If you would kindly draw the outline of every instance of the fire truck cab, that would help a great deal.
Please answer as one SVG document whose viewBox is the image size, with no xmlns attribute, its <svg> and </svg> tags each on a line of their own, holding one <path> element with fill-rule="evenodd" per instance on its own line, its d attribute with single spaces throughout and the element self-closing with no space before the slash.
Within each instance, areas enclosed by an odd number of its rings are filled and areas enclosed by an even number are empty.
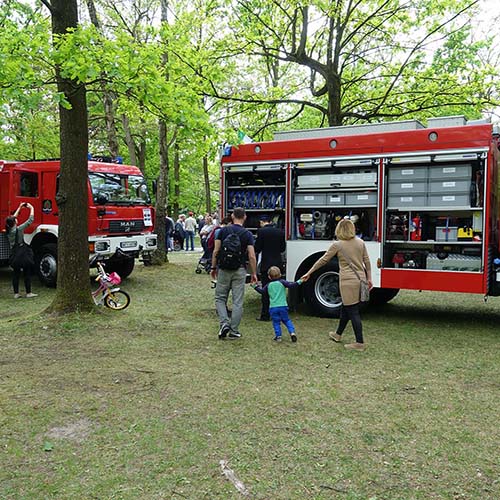
<svg viewBox="0 0 500 500">
<path fill-rule="evenodd" d="M 402 289 L 460 292 L 500 296 L 500 263 L 498 207 L 498 137 L 491 124 L 484 121 L 467 122 L 463 117 L 430 118 L 426 127 L 416 120 L 277 133 L 272 141 L 225 147 L 221 160 L 221 207 L 225 215 L 238 205 L 246 208 L 248 229 L 256 230 L 261 213 L 267 213 L 286 232 L 286 279 L 297 280 L 329 247 L 339 220 L 348 217 L 355 222 L 358 236 L 365 241 L 371 259 L 374 288 L 371 293 L 371 303 L 378 304 L 388 302 Z M 337 260 L 333 259 L 330 264 L 317 271 L 298 293 L 290 297 L 292 302 L 304 299 L 318 315 L 338 316 L 341 303 Z"/>
<path fill-rule="evenodd" d="M 93 159 L 88 162 L 88 217 L 89 251 L 91 256 L 97 254 L 100 260 L 105 261 L 107 270 L 117 272 L 123 279 L 132 273 L 136 257 L 141 257 L 145 264 L 149 263 L 151 254 L 156 248 L 156 236 L 153 232 L 154 215 L 144 177 L 137 167 L 115 163 L 106 158 L 107 162 Z M 34 207 L 34 222 L 25 232 L 25 240 L 33 248 L 38 273 L 42 282 L 48 286 L 55 286 L 57 273 L 58 209 L 56 198 L 58 188 L 60 165 L 60 160 L 39 160 L 35 161 L 0 161 L 0 217 L 3 221 L 16 210 L 20 203 L 29 201 Z M 2 231 L 0 241 L 0 262 L 7 264 L 10 250 L 6 234 Z M 20 216 L 21 221 L 28 217 L 27 209 L 22 209 Z"/>
</svg>

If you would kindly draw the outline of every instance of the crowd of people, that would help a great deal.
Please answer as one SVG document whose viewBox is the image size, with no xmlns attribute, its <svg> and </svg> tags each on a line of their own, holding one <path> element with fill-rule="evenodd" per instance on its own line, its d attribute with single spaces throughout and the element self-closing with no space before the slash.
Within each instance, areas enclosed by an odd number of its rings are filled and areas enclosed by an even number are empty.
<svg viewBox="0 0 500 500">
<path fill-rule="evenodd" d="M 205 245 L 212 231 L 220 225 L 217 213 L 211 214 L 200 215 L 196 218 L 194 212 L 189 211 L 187 216 L 183 213 L 179 214 L 178 218 L 175 222 L 167 213 L 166 218 L 166 251 L 178 251 L 182 250 L 189 251 L 194 251 L 194 240 L 197 232 L 199 236 L 203 250 L 206 251 Z"/>
<path fill-rule="evenodd" d="M 354 223 L 347 217 L 336 225 L 335 234 L 336 238 L 328 249 L 301 278 L 294 282 L 283 279 L 283 256 L 286 248 L 284 231 L 275 225 L 267 214 L 260 217 L 260 226 L 255 236 L 245 227 L 246 215 L 244 208 L 236 207 L 230 216 L 219 221 L 217 213 L 201 216 L 196 219 L 193 212 L 188 212 L 188 216 L 180 214 L 176 222 L 167 215 L 166 220 L 166 247 L 168 252 L 175 249 L 194 252 L 195 235 L 198 231 L 203 251 L 202 259 L 215 283 L 215 305 L 219 321 L 218 339 L 241 339 L 240 324 L 242 319 L 245 288 L 248 272 L 252 286 L 261 296 L 261 309 L 258 321 L 272 321 L 275 342 L 280 342 L 282 338 L 281 324 L 285 325 L 292 342 L 297 342 L 297 336 L 293 322 L 289 319 L 286 289 L 297 287 L 308 281 L 313 273 L 336 257 L 339 264 L 340 288 L 342 303 L 339 323 L 334 331 L 329 332 L 329 338 L 339 344 L 350 320 L 356 342 L 343 345 L 348 349 L 361 351 L 365 349 L 360 309 L 360 297 L 361 281 L 365 280 L 371 289 L 372 283 L 370 262 L 364 241 L 357 237 Z M 21 298 L 19 283 L 22 275 L 24 280 L 25 294 L 27 298 L 37 297 L 30 288 L 34 262 L 32 249 L 24 243 L 24 231 L 34 221 L 34 207 L 28 203 L 21 203 L 13 215 L 6 218 L 5 229 L 11 249 L 10 264 L 13 270 L 12 284 L 15 298 Z M 25 222 L 19 223 L 18 218 L 24 208 L 30 210 Z M 232 301 L 232 310 L 227 309 L 230 294 Z M 260 283 L 258 280 L 257 262 L 259 262 Z"/>
</svg>

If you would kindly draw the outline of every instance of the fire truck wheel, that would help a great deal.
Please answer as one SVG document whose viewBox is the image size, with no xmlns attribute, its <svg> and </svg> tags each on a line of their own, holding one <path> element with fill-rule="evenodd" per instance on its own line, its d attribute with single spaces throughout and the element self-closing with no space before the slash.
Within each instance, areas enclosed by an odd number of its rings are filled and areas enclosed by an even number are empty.
<svg viewBox="0 0 500 500">
<path fill-rule="evenodd" d="M 109 260 L 106 264 L 106 270 L 108 273 L 115 272 L 123 279 L 127 278 L 132 272 L 134 268 L 135 263 L 135 259 L 131 258 L 125 258 L 127 259 L 113 260 Z"/>
<path fill-rule="evenodd" d="M 385 304 L 394 298 L 398 293 L 400 289 L 394 289 L 390 288 L 386 289 L 377 288 L 373 288 L 370 292 L 370 305 L 375 305 L 377 306 Z"/>
<path fill-rule="evenodd" d="M 305 284 L 305 288 L 304 293 L 306 301 L 317 315 L 327 317 L 339 317 L 341 305 L 342 303 L 340 293 L 338 264 L 336 261 L 328 264 L 315 273 L 311 277 Z"/>
<path fill-rule="evenodd" d="M 41 247 L 40 251 L 37 255 L 37 268 L 40 279 L 43 284 L 49 287 L 55 287 L 57 279 L 57 244 L 53 243 L 47 243 Z"/>
</svg>

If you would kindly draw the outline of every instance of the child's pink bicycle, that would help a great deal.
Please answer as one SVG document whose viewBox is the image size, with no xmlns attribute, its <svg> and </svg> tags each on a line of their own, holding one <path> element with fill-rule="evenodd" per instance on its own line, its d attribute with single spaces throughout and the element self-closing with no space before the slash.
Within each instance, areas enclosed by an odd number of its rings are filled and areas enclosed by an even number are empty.
<svg viewBox="0 0 500 500">
<path fill-rule="evenodd" d="M 120 276 L 115 272 L 108 274 L 104 269 L 101 263 L 97 262 L 96 266 L 98 270 L 98 274 L 95 280 L 99 282 L 99 286 L 96 290 L 92 292 L 92 296 L 96 305 L 104 305 L 109 308 L 116 310 L 124 310 L 130 303 L 130 297 L 127 292 L 124 291 L 117 287 L 121 282 Z"/>
</svg>

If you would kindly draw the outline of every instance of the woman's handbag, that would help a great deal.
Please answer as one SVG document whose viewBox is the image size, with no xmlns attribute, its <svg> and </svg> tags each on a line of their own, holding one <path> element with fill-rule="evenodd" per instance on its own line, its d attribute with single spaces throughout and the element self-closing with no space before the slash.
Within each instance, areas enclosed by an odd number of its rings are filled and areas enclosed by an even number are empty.
<svg viewBox="0 0 500 500">
<path fill-rule="evenodd" d="M 347 261 L 349 265 L 359 280 L 360 282 L 360 302 L 368 302 L 370 299 L 370 291 L 368 282 L 366 279 L 362 279 L 354 267 L 349 257 L 344 253 L 339 246 L 339 251 Z"/>
<path fill-rule="evenodd" d="M 30 246 L 24 243 L 18 241 L 18 231 L 16 228 L 15 243 L 13 247 L 12 246 L 11 253 L 9 259 L 9 265 L 14 269 L 25 268 L 34 266 L 34 256 L 33 251 Z"/>
</svg>

